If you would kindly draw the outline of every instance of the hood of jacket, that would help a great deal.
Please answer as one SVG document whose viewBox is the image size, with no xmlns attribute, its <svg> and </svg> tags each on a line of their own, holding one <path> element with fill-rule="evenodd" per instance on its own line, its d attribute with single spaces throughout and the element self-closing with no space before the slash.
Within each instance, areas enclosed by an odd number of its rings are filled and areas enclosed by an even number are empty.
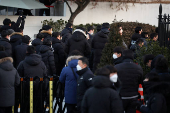
<svg viewBox="0 0 170 113">
<path fill-rule="evenodd" d="M 94 87 L 99 88 L 103 88 L 110 87 L 112 83 L 108 77 L 98 75 L 94 77 L 93 78 L 92 83 Z"/>
<path fill-rule="evenodd" d="M 79 42 L 79 41 L 84 40 L 86 39 L 86 35 L 84 31 L 80 29 L 76 29 L 73 34 L 72 37 L 74 41 Z"/>
<path fill-rule="evenodd" d="M 60 42 L 62 41 L 56 38 L 52 37 L 52 44 L 58 43 L 62 43 Z"/>
<path fill-rule="evenodd" d="M 52 48 L 46 45 L 42 45 L 40 48 L 40 53 L 44 53 L 48 51 L 52 51 Z"/>
<path fill-rule="evenodd" d="M 42 45 L 43 44 L 41 40 L 41 39 L 36 38 L 36 39 L 33 40 L 32 43 L 33 46 Z"/>
<path fill-rule="evenodd" d="M 75 60 L 77 60 L 83 56 L 77 55 L 79 56 L 69 56 L 66 61 L 66 65 L 68 66 L 70 61 Z M 77 64 L 76 63 L 76 65 L 77 65 Z"/>
<path fill-rule="evenodd" d="M 24 34 L 17 32 L 15 32 L 11 34 L 11 37 L 10 42 L 15 42 L 21 39 L 23 35 Z M 17 37 L 17 35 L 18 35 L 18 36 Z"/>
<path fill-rule="evenodd" d="M 62 30 L 61 35 L 62 36 L 67 35 L 65 34 L 69 33 L 71 34 L 70 30 L 69 30 L 66 28 Z"/>
<path fill-rule="evenodd" d="M 52 32 L 44 30 L 41 31 L 41 32 L 44 36 L 45 38 L 49 36 L 51 37 L 52 36 Z"/>
<path fill-rule="evenodd" d="M 8 25 L 5 25 L 0 28 L 1 31 L 10 29 L 12 28 Z"/>
<path fill-rule="evenodd" d="M 37 54 L 30 54 L 30 55 L 25 57 L 24 61 L 28 64 L 32 66 L 34 66 L 38 65 L 41 61 L 41 56 Z"/>
<path fill-rule="evenodd" d="M 6 71 L 11 71 L 13 69 L 13 65 L 12 62 L 13 64 L 13 59 L 10 57 L 6 57 L 1 59 L 0 60 L 0 68 Z"/>
<path fill-rule="evenodd" d="M 1 40 L 0 38 L 0 42 L 1 41 L 11 42 L 6 38 L 3 38 L 3 36 Z"/>
<path fill-rule="evenodd" d="M 110 31 L 107 29 L 100 29 L 102 30 L 98 32 L 98 35 L 103 38 L 108 38 L 108 35 Z"/>
</svg>

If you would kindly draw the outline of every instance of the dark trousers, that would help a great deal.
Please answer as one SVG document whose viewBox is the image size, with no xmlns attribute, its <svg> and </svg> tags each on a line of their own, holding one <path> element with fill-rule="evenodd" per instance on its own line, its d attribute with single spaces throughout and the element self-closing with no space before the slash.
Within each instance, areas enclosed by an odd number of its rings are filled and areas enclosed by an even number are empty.
<svg viewBox="0 0 170 113">
<path fill-rule="evenodd" d="M 0 113 L 12 113 L 12 106 L 10 107 L 0 107 Z"/>
<path fill-rule="evenodd" d="M 46 9 L 40 9 L 39 12 L 39 16 L 43 16 L 45 10 L 45 12 L 46 16 L 50 16 L 50 8 Z"/>
<path fill-rule="evenodd" d="M 66 102 L 67 112 L 68 113 L 74 113 L 76 110 L 76 104 L 67 104 Z"/>
<path fill-rule="evenodd" d="M 125 113 L 136 113 L 136 104 L 137 98 L 133 98 L 135 99 L 122 99 L 124 109 Z"/>
</svg>

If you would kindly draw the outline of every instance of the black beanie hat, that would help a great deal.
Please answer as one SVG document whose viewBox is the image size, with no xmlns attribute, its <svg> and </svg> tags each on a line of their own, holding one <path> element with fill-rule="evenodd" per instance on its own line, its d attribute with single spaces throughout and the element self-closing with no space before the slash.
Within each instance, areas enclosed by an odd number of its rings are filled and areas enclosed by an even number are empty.
<svg viewBox="0 0 170 113">
<path fill-rule="evenodd" d="M 42 30 L 48 30 L 52 28 L 52 27 L 48 25 L 44 25 L 42 28 Z"/>
<path fill-rule="evenodd" d="M 68 28 L 72 26 L 72 24 L 71 23 L 67 23 L 66 26 L 66 28 Z"/>
<path fill-rule="evenodd" d="M 110 24 L 108 23 L 103 23 L 102 26 L 102 28 L 110 28 Z"/>
<path fill-rule="evenodd" d="M 8 57 L 7 53 L 4 51 L 0 51 L 0 59 L 7 57 Z"/>
</svg>

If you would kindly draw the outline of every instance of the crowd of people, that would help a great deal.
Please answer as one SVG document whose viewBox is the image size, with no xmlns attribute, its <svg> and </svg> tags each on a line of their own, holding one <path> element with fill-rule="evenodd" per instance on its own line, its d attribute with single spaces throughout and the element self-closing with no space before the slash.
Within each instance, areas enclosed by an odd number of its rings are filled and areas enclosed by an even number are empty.
<svg viewBox="0 0 170 113">
<path fill-rule="evenodd" d="M 143 56 L 144 58 L 143 63 L 152 70 L 146 75 L 144 75 L 142 67 L 134 62 L 134 58 L 137 57 L 137 52 L 140 52 L 140 47 L 147 46 L 150 42 L 146 41 L 147 37 L 152 41 L 158 41 L 158 33 L 152 33 L 149 37 L 147 32 L 142 32 L 142 27 L 136 27 L 135 32 L 131 38 L 131 44 L 128 46 L 122 39 L 122 46 L 115 47 L 113 53 L 113 65 L 108 65 L 98 68 L 102 54 L 102 51 L 109 39 L 110 25 L 109 23 L 104 23 L 101 25 L 97 26 L 97 33 L 94 34 L 94 30 L 93 26 L 89 26 L 87 31 L 82 27 L 77 27 L 73 32 L 73 26 L 71 23 L 67 23 L 66 27 L 61 32 L 53 32 L 52 27 L 48 25 L 44 25 L 38 32 L 36 38 L 31 43 L 31 38 L 27 35 L 23 35 L 24 23 L 25 17 L 19 16 L 17 23 L 13 22 L 9 19 L 5 19 L 3 22 L 4 26 L 0 28 L 1 33 L 0 46 L 0 113 L 12 113 L 12 107 L 15 103 L 15 89 L 20 82 L 20 77 L 33 77 L 58 76 L 60 82 L 64 84 L 65 88 L 64 90 L 65 102 L 67 109 L 67 113 L 136 113 L 136 109 L 142 113 L 169 113 L 170 109 L 170 83 L 169 85 L 170 78 L 168 62 L 164 56 L 162 55 L 155 56 L 151 54 Z M 144 91 L 144 101 L 140 101 L 141 96 L 138 92 L 139 84 L 142 84 Z M 123 29 L 120 25 L 117 29 L 120 31 L 118 35 L 122 36 L 123 32 Z M 36 109 L 35 113 L 39 113 L 38 109 Z"/>
</svg>

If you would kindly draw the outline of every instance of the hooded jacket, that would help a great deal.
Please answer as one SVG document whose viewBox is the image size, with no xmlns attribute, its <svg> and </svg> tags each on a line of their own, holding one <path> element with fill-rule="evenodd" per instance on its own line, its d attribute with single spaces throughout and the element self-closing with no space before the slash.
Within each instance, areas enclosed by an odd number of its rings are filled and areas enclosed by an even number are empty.
<svg viewBox="0 0 170 113">
<path fill-rule="evenodd" d="M 72 32 L 67 28 L 66 28 L 62 30 L 61 34 L 62 38 L 62 42 L 65 43 L 66 43 L 69 38 L 71 38 L 72 34 Z"/>
<path fill-rule="evenodd" d="M 12 56 L 12 47 L 10 43 L 8 42 L 10 42 L 7 38 L 4 38 L 0 39 L 0 45 L 4 46 L 5 48 L 5 52 L 9 55 L 7 56 Z"/>
<path fill-rule="evenodd" d="M 41 40 L 41 39 L 36 38 L 36 40 L 35 38 L 32 42 L 32 45 L 36 48 L 36 52 L 38 55 L 39 51 L 39 50 L 42 44 L 43 44 Z"/>
<path fill-rule="evenodd" d="M 65 89 L 64 93 L 65 97 L 65 102 L 68 104 L 77 104 L 77 97 L 76 99 L 77 93 L 77 80 L 79 76 L 76 72 L 77 71 L 76 67 L 78 63 L 78 59 L 83 56 L 72 56 L 68 57 L 66 62 L 68 63 L 66 63 L 67 65 L 68 66 L 63 68 L 59 78 L 60 82 L 64 83 L 65 85 Z M 74 70 L 75 74 L 75 76 L 73 73 Z M 75 77 L 76 75 L 76 79 Z M 73 68 L 73 71 L 72 70 Z"/>
<path fill-rule="evenodd" d="M 65 47 L 65 52 L 69 55 L 72 51 L 77 50 L 83 54 L 84 56 L 88 56 L 91 52 L 90 46 L 86 38 L 86 37 L 85 33 L 81 30 L 79 29 L 75 29 L 77 30 L 73 33 L 72 37 L 67 40 Z"/>
<path fill-rule="evenodd" d="M 42 45 L 40 48 L 40 54 L 39 52 L 40 56 L 41 54 L 42 60 L 46 66 L 47 68 L 47 72 L 48 76 L 52 76 L 57 73 L 56 72 L 56 71 L 54 59 L 54 55 L 52 51 L 52 48 L 46 45 Z"/>
<path fill-rule="evenodd" d="M 41 32 L 44 36 L 44 38 L 50 38 L 52 41 L 52 32 L 46 30 L 42 30 Z"/>
<path fill-rule="evenodd" d="M 0 93 L 1 91 L 0 96 L 0 107 L 6 107 L 13 106 L 15 102 L 15 86 L 19 85 L 20 81 L 20 78 L 17 71 L 13 66 L 12 61 L 13 63 L 13 59 L 10 57 L 6 57 L 1 59 L 0 60 Z"/>
<path fill-rule="evenodd" d="M 92 81 L 93 87 L 89 88 L 86 92 L 83 98 L 82 105 L 82 113 L 124 113 L 123 108 L 123 106 L 120 98 L 117 92 L 114 90 L 110 88 L 111 83 L 110 79 L 104 76 L 95 76 Z"/>
</svg>

